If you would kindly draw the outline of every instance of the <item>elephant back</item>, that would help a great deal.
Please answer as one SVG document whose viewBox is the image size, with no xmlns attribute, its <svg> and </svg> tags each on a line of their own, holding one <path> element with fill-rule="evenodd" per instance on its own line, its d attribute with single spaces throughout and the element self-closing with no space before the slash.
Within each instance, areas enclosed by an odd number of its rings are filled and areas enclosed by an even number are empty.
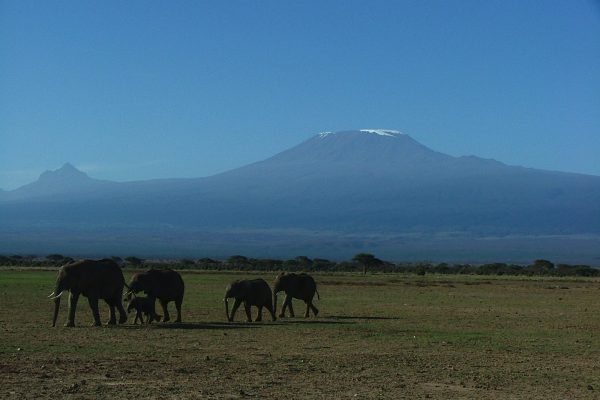
<svg viewBox="0 0 600 400">
<path fill-rule="evenodd" d="M 251 288 L 250 293 L 251 299 L 249 299 L 251 303 L 256 304 L 271 304 L 272 300 L 272 291 L 268 283 L 263 279 L 259 278 L 257 279 L 249 280 L 247 281 Z"/>
<path fill-rule="evenodd" d="M 172 269 L 151 269 L 145 273 L 148 280 L 148 286 L 146 290 L 147 294 L 163 300 L 175 300 L 184 296 L 184 283 L 180 274 Z"/>
<path fill-rule="evenodd" d="M 61 271 L 74 277 L 75 286 L 72 288 L 82 293 L 87 296 L 102 298 L 109 298 L 122 293 L 125 284 L 123 273 L 119 265 L 112 260 L 108 259 L 96 260 L 84 259 L 62 266 Z"/>
<path fill-rule="evenodd" d="M 309 275 L 305 273 L 295 274 L 294 283 L 290 289 L 293 291 L 292 295 L 296 295 L 301 298 L 312 297 L 316 290 L 316 284 L 313 278 Z"/>
</svg>

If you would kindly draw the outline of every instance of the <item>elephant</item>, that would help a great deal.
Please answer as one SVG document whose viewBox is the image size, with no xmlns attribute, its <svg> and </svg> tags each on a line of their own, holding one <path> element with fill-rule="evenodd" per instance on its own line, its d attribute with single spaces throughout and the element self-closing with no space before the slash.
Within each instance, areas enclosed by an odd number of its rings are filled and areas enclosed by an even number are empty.
<svg viewBox="0 0 600 400">
<path fill-rule="evenodd" d="M 180 274 L 174 270 L 168 269 L 151 269 L 147 271 L 135 274 L 130 281 L 127 296 L 143 291 L 148 296 L 151 301 L 158 299 L 163 309 L 163 321 L 166 322 L 170 320 L 167 306 L 169 302 L 174 301 L 176 306 L 177 314 L 176 323 L 182 322 L 181 315 L 181 307 L 184 295 L 184 283 Z"/>
<path fill-rule="evenodd" d="M 315 292 L 320 300 L 320 298 L 316 288 L 316 284 L 314 280 L 310 275 L 303 273 L 298 274 L 292 273 L 287 273 L 283 272 L 277 276 L 274 286 L 273 292 L 274 294 L 274 308 L 277 309 L 277 295 L 280 291 L 284 291 L 286 295 L 279 318 L 285 317 L 286 308 L 289 307 L 290 316 L 294 318 L 294 313 L 292 305 L 292 298 L 302 299 L 306 304 L 305 318 L 309 317 L 309 310 L 313 311 L 314 316 L 318 315 L 319 311 L 313 304 L 312 302 Z"/>
<path fill-rule="evenodd" d="M 116 324 L 115 307 L 119 312 L 119 325 L 127 321 L 127 315 L 122 303 L 123 290 L 125 283 L 122 271 L 118 264 L 109 259 L 95 260 L 86 259 L 63 265 L 59 270 L 54 291 L 48 297 L 54 300 L 55 304 L 52 327 L 55 327 L 60 305 L 60 299 L 66 290 L 70 290 L 68 318 L 66 326 L 71 327 L 75 326 L 75 313 L 79 297 L 82 293 L 88 300 L 94 319 L 94 326 L 101 326 L 98 306 L 98 302 L 101 298 L 110 306 L 110 315 L 108 324 L 112 325 Z"/>
<path fill-rule="evenodd" d="M 150 324 L 155 320 L 160 321 L 162 317 L 156 314 L 155 309 L 155 299 L 151 299 L 147 297 L 135 297 L 130 300 L 127 310 L 128 313 L 134 310 L 136 311 L 136 315 L 134 320 L 134 324 L 137 324 L 138 318 L 143 325 L 144 323 L 143 313 L 147 316 L 147 323 Z"/>
<path fill-rule="evenodd" d="M 267 282 L 262 279 L 254 279 L 252 280 L 238 280 L 231 283 L 227 289 L 224 298 L 226 315 L 229 322 L 233 322 L 235 314 L 239 306 L 243 301 L 248 323 L 252 322 L 251 311 L 251 306 L 259 307 L 256 321 L 262 321 L 262 310 L 265 306 L 270 313 L 273 321 L 276 321 L 276 318 L 272 302 L 272 292 Z M 236 298 L 230 315 L 229 316 L 228 298 Z"/>
</svg>

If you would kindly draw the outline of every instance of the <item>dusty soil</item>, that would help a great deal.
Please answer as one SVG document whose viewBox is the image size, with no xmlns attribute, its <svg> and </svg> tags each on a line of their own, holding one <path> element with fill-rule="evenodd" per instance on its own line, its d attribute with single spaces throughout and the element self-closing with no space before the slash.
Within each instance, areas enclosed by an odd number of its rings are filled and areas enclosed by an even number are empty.
<svg viewBox="0 0 600 400">
<path fill-rule="evenodd" d="M 353 275 L 315 275 L 322 298 L 315 303 L 321 312 L 317 318 L 286 318 L 272 323 L 266 313 L 264 323 L 245 323 L 242 309 L 238 312 L 235 323 L 226 323 L 222 298 L 226 283 L 240 276 L 229 273 L 183 273 L 187 289 L 183 310 L 184 324 L 160 323 L 149 326 L 132 325 L 133 314 L 124 326 L 91 328 L 92 317 L 85 298 L 79 302 L 75 328 L 51 327 L 52 302 L 46 299 L 55 278 L 54 271 L 0 271 L 0 398 L 89 398 L 298 399 L 364 398 L 529 399 L 600 398 L 600 317 L 598 311 L 600 281 L 594 280 L 484 278 L 465 276 Z M 296 315 L 303 316 L 304 308 L 298 300 L 294 302 Z M 66 321 L 67 305 L 63 302 L 59 319 Z M 272 282 L 275 275 L 257 274 Z M 103 319 L 107 320 L 107 307 L 101 310 Z"/>
</svg>

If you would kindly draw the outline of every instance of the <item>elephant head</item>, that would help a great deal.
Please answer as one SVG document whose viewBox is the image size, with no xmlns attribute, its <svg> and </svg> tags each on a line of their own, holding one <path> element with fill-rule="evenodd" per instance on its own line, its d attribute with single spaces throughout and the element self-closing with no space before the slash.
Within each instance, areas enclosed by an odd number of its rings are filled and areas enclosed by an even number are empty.
<svg viewBox="0 0 600 400">
<path fill-rule="evenodd" d="M 277 277 L 275 281 L 273 290 L 274 302 L 273 304 L 274 310 L 277 310 L 277 296 L 278 292 L 283 291 L 287 291 L 290 285 L 293 278 L 293 274 L 286 274 L 285 272 L 281 272 Z"/>
<path fill-rule="evenodd" d="M 225 307 L 227 320 L 231 321 L 229 313 L 228 298 L 241 298 L 245 297 L 245 295 L 247 288 L 243 285 L 241 281 L 235 281 L 230 284 L 227 288 L 224 298 Z"/>
<path fill-rule="evenodd" d="M 148 291 L 152 290 L 153 283 L 148 273 L 144 272 L 142 273 L 136 273 L 132 278 L 129 284 L 129 290 L 127 293 L 128 299 L 130 299 L 132 294 L 137 293 L 141 291 Z"/>
<path fill-rule="evenodd" d="M 73 289 L 77 284 L 79 280 L 78 275 L 78 271 L 75 269 L 69 268 L 69 265 L 65 265 L 60 268 L 57 278 L 54 291 L 47 298 L 53 299 L 55 303 L 53 318 L 53 322 L 52 326 L 55 326 L 60 306 L 60 299 L 65 291 Z"/>
</svg>

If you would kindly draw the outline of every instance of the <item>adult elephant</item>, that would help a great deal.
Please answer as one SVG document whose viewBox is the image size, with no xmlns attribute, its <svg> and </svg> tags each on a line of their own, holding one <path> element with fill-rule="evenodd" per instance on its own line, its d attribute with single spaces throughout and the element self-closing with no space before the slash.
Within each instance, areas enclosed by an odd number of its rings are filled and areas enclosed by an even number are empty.
<svg viewBox="0 0 600 400">
<path fill-rule="evenodd" d="M 98 302 L 101 298 L 110 306 L 110 315 L 108 323 L 112 325 L 116 324 L 115 307 L 119 312 L 119 323 L 124 323 L 127 319 L 127 315 L 122 304 L 123 289 L 125 284 L 122 271 L 118 264 L 109 259 L 95 260 L 86 259 L 63 265 L 59 270 L 54 291 L 48 298 L 54 299 L 55 305 L 52 326 L 55 326 L 59 310 L 61 297 L 66 291 L 70 291 L 68 319 L 65 325 L 71 327 L 75 326 L 75 313 L 78 300 L 80 295 L 87 297 L 93 315 L 95 327 L 101 325 L 98 306 Z"/>
<path fill-rule="evenodd" d="M 277 305 L 277 294 L 282 291 L 286 293 L 286 295 L 281 312 L 279 315 L 280 318 L 285 317 L 285 310 L 289 307 L 290 316 L 294 318 L 294 313 L 292 305 L 292 298 L 302 299 L 306 304 L 306 308 L 305 317 L 309 317 L 309 310 L 312 310 L 315 316 L 317 316 L 319 311 L 312 303 L 315 293 L 319 296 L 314 279 L 310 275 L 303 273 L 298 274 L 292 273 L 287 273 L 283 272 L 277 276 L 274 286 L 274 305 L 276 311 Z"/>
<path fill-rule="evenodd" d="M 181 309 L 184 293 L 184 283 L 180 274 L 174 270 L 168 269 L 151 269 L 147 271 L 135 274 L 130 281 L 128 295 L 142 291 L 146 294 L 151 302 L 158 298 L 163 310 L 163 321 L 168 322 L 170 318 L 167 307 L 168 303 L 172 301 L 176 303 L 177 317 L 175 322 L 179 323 L 182 321 L 181 316 Z"/>
<path fill-rule="evenodd" d="M 241 280 L 235 281 L 228 286 L 224 298 L 226 315 L 229 322 L 233 322 L 235 314 L 239 306 L 243 301 L 248 323 L 252 322 L 251 311 L 251 306 L 259 307 L 256 321 L 262 321 L 262 311 L 263 307 L 267 308 L 271 315 L 273 322 L 276 318 L 272 302 L 272 292 L 266 281 L 262 279 L 254 279 L 252 280 Z M 228 298 L 236 298 L 230 316 L 229 314 Z"/>
</svg>

